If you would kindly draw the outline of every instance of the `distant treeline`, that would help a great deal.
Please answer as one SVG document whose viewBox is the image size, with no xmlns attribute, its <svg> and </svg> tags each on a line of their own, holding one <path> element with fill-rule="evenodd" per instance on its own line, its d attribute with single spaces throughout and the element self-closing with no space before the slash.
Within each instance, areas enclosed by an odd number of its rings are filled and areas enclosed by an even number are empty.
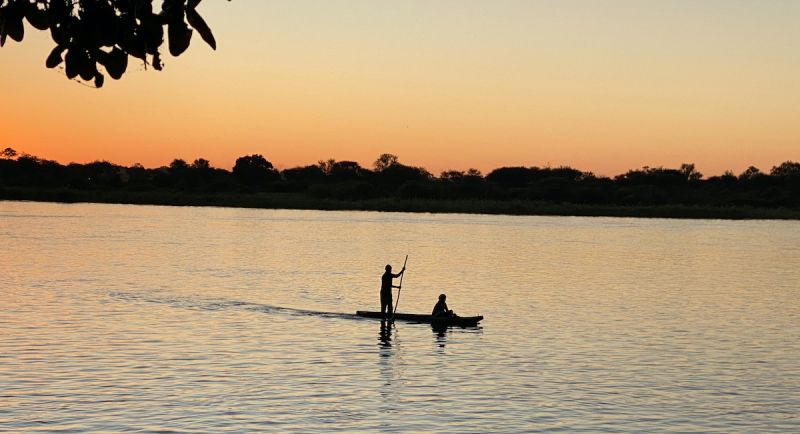
<svg viewBox="0 0 800 434">
<path fill-rule="evenodd" d="M 610 178 L 568 167 L 500 167 L 485 175 L 474 169 L 463 171 L 449 170 L 435 176 L 423 168 L 403 164 L 392 154 L 382 154 L 371 168 L 361 167 L 357 162 L 328 160 L 302 167 L 278 170 L 262 155 L 249 155 L 237 159 L 232 171 L 212 167 L 208 160 L 199 158 L 190 163 L 176 158 L 168 167 L 146 168 L 138 164 L 128 167 L 101 161 L 85 164 L 62 164 L 25 154 L 19 155 L 8 147 L 0 157 L 0 199 L 36 198 L 35 191 L 60 191 L 65 201 L 82 198 L 81 192 L 113 191 L 117 194 L 169 193 L 173 197 L 203 194 L 221 197 L 232 195 L 243 196 L 265 192 L 301 198 L 308 203 L 318 200 L 336 201 L 403 200 L 440 201 L 455 200 L 500 202 L 505 201 L 608 206 L 663 206 L 670 205 L 711 207 L 800 208 L 800 163 L 787 161 L 771 168 L 768 173 L 752 166 L 740 174 L 728 172 L 720 176 L 703 177 L 692 164 L 684 164 L 679 168 L 644 167 Z"/>
</svg>

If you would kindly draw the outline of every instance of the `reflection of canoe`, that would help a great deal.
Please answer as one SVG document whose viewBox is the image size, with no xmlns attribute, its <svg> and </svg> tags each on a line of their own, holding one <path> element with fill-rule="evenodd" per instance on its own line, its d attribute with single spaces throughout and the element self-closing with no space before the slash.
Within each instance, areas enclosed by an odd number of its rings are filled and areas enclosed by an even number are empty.
<svg viewBox="0 0 800 434">
<path fill-rule="evenodd" d="M 398 313 L 394 316 L 396 320 L 400 320 L 438 325 L 469 326 L 476 326 L 483 316 L 479 316 L 463 317 L 459 316 L 449 317 L 435 317 L 431 315 Z M 357 311 L 355 315 L 368 318 L 383 319 L 381 312 L 361 311 Z"/>
</svg>

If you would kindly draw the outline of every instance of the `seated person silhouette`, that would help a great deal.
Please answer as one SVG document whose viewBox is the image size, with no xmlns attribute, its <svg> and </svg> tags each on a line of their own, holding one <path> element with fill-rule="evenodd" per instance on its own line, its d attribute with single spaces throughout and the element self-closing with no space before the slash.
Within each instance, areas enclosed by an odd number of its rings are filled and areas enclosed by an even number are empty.
<svg viewBox="0 0 800 434">
<path fill-rule="evenodd" d="M 431 315 L 435 317 L 453 317 L 457 315 L 451 310 L 449 310 L 447 305 L 445 301 L 447 296 L 444 294 L 440 294 L 438 301 L 434 307 Z"/>
</svg>

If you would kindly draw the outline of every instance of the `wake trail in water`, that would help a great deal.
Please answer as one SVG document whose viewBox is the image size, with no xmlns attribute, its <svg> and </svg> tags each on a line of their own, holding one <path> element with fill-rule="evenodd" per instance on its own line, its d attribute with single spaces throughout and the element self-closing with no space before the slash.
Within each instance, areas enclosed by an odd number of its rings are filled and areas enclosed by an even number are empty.
<svg viewBox="0 0 800 434">
<path fill-rule="evenodd" d="M 318 311 L 277 306 L 236 300 L 216 299 L 203 299 L 195 297 L 179 296 L 157 296 L 151 293 L 140 293 L 116 291 L 108 294 L 111 298 L 128 302 L 138 302 L 165 305 L 176 308 L 210 311 L 229 310 L 242 310 L 274 314 L 280 314 L 290 316 L 350 319 L 362 319 L 354 314 L 337 312 Z"/>
</svg>

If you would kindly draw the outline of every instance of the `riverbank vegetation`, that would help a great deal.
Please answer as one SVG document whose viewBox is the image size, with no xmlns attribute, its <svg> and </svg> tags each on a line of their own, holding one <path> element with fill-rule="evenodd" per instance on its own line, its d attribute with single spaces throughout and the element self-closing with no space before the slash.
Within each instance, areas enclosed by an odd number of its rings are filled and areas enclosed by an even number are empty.
<svg viewBox="0 0 800 434">
<path fill-rule="evenodd" d="M 190 163 L 178 158 L 166 167 L 146 168 L 138 164 L 126 167 L 103 161 L 65 165 L 26 154 L 20 155 L 8 147 L 0 160 L 0 199 L 49 201 L 308 209 L 439 212 L 538 215 L 623 216 L 685 218 L 774 218 L 800 219 L 800 163 L 786 161 L 764 172 L 752 166 L 739 175 L 728 172 L 720 176 L 703 177 L 692 164 L 684 164 L 680 168 L 644 167 L 613 177 L 604 177 L 569 167 L 502 167 L 485 174 L 475 169 L 464 171 L 449 170 L 435 176 L 423 168 L 404 165 L 392 154 L 382 154 L 371 168 L 361 167 L 357 162 L 328 160 L 312 165 L 279 170 L 260 154 L 240 157 L 231 171 L 213 167 L 207 160 L 199 158 Z"/>
</svg>

